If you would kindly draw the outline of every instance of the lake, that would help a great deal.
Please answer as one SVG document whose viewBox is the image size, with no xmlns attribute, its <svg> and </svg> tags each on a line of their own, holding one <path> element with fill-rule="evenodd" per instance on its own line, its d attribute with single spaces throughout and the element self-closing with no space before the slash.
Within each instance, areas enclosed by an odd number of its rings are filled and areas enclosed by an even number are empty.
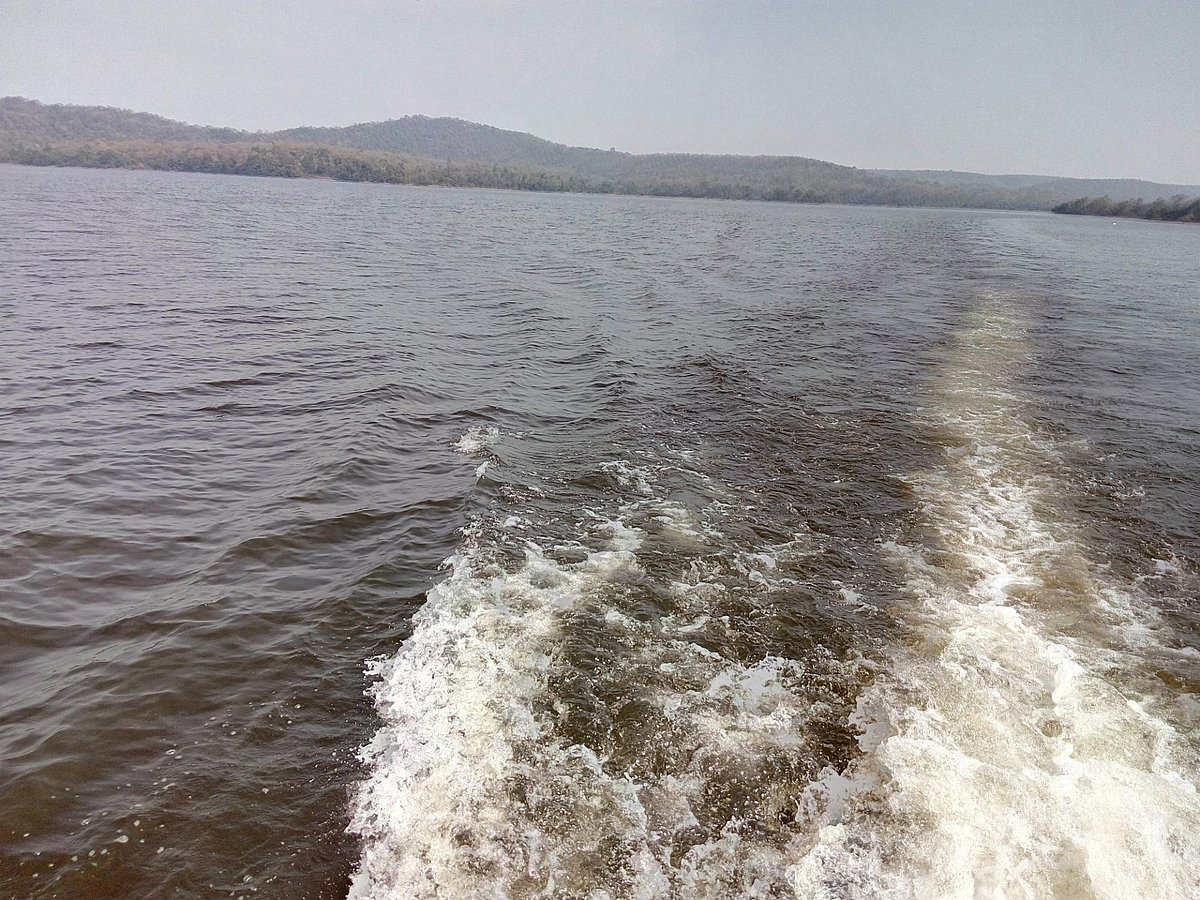
<svg viewBox="0 0 1200 900">
<path fill-rule="evenodd" d="M 1149 222 L 970 210 L 888 209 L 443 189 L 139 172 L 0 168 L 0 894 L 13 897 L 500 898 L 1185 897 L 1200 883 L 1200 229 Z"/>
</svg>

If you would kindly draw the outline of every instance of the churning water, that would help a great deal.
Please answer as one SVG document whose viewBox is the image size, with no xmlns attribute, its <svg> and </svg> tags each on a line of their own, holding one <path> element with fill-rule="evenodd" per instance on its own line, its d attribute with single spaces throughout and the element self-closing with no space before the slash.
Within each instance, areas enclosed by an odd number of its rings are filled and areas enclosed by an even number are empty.
<svg viewBox="0 0 1200 900">
<path fill-rule="evenodd" d="M 145 173 L 54 171 L 0 167 L 0 842 L 0 889 L 9 897 L 518 898 L 1170 898 L 1196 895 L 1200 884 L 1200 607 L 1200 228 L 1031 214 L 823 207 L 428 189 Z"/>
</svg>

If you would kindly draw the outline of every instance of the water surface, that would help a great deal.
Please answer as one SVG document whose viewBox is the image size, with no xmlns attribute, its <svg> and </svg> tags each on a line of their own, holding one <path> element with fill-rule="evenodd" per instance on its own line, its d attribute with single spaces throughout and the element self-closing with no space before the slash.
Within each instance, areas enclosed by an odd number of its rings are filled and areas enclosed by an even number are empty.
<svg viewBox="0 0 1200 900">
<path fill-rule="evenodd" d="M 1185 897 L 1200 883 L 1198 564 L 1200 560 L 1200 231 L 1155 223 L 974 211 L 903 210 L 432 189 L 188 175 L 0 168 L 0 888 L 10 897 L 707 897 Z"/>
</svg>

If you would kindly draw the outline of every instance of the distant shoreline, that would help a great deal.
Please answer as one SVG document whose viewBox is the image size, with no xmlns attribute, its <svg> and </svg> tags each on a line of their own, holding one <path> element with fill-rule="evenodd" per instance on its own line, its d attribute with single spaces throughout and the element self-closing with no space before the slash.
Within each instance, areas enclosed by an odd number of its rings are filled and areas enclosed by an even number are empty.
<svg viewBox="0 0 1200 900">
<path fill-rule="evenodd" d="M 399 181 L 365 178 L 348 178 L 322 174 L 290 174 L 142 165 L 86 164 L 74 162 L 26 162 L 0 158 L 0 164 L 39 169 L 53 168 L 97 171 L 108 170 L 213 175 L 356 184 L 375 184 L 408 187 L 429 187 L 477 190 L 513 191 L 525 193 L 641 197 L 660 199 L 738 201 L 760 203 L 783 203 L 791 205 L 838 206 L 892 209 L 917 209 L 1049 214 L 1146 221 L 1181 225 L 1200 224 L 1200 219 L 1160 218 L 1128 213 L 1102 212 L 1077 212 L 1058 209 L 1001 208 L 981 206 L 940 206 L 920 204 L 854 202 L 842 200 L 782 200 L 773 198 L 604 190 L 591 188 L 521 187 L 460 181 L 407 180 Z"/>
<path fill-rule="evenodd" d="M 1178 195 L 1169 199 L 1159 199 L 1149 202 L 1140 199 L 1115 202 L 1110 197 L 1092 198 L 1080 198 L 1054 207 L 1051 212 L 1058 214 L 1137 219 L 1182 224 L 1200 224 L 1200 197 L 1190 198 L 1184 195 Z"/>
<path fill-rule="evenodd" d="M 1083 196 L 1151 197 L 1200 192 L 1200 185 L 1164 185 L 1137 179 L 1086 179 L 1036 175 L 989 175 L 960 171 L 863 169 L 801 156 L 750 156 L 674 153 L 637 154 L 559 144 L 528 134 L 457 119 L 415 116 L 337 127 L 302 127 L 272 132 L 249 132 L 228 128 L 190 125 L 151 114 L 106 107 L 49 104 L 18 97 L 0 98 L 0 161 L 26 165 L 140 169 L 401 184 L 508 189 L 556 193 L 585 193 L 891 207 L 997 209 L 1044 211 Z"/>
<path fill-rule="evenodd" d="M 55 169 L 81 171 L 119 171 L 133 174 L 152 173 L 191 175 L 205 175 L 236 178 L 258 178 L 283 181 L 337 184 L 365 184 L 386 187 L 407 187 L 547 195 L 561 195 L 585 197 L 623 197 L 659 200 L 737 202 L 837 208 L 916 210 L 959 212 L 983 212 L 1016 215 L 1051 216 L 1050 210 L 1035 209 L 864 203 L 841 201 L 782 201 L 746 198 L 705 197 L 701 196 L 603 192 L 592 190 L 542 190 L 462 184 L 434 184 L 400 183 L 339 179 L 326 176 L 280 176 L 141 167 L 91 166 L 60 164 L 31 164 L 0 159 L 0 168 L 7 166 L 26 169 Z"/>
<path fill-rule="evenodd" d="M 144 170 L 425 186 L 489 188 L 539 192 L 662 197 L 890 207 L 1046 210 L 1042 207 L 985 202 L 970 204 L 943 189 L 928 192 L 898 180 L 898 194 L 893 203 L 875 194 L 827 193 L 795 187 L 762 187 L 735 181 L 582 177 L 566 172 L 497 164 L 457 163 L 317 144 L 259 143 L 113 142 L 85 141 L 0 148 L 0 162 L 37 167 Z"/>
</svg>

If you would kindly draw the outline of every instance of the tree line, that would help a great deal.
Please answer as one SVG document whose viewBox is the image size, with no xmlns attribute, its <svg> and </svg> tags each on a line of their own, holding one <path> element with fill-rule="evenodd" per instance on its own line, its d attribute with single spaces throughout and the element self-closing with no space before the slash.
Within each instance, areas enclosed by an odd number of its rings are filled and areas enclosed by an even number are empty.
<svg viewBox="0 0 1200 900">
<path fill-rule="evenodd" d="M 1052 208 L 1052 212 L 1061 214 L 1137 218 L 1152 220 L 1184 222 L 1200 222 L 1200 198 L 1190 198 L 1181 194 L 1170 198 L 1147 201 L 1141 198 L 1118 201 L 1106 196 L 1098 198 L 1081 198 L 1063 203 Z"/>
<path fill-rule="evenodd" d="M 0 147 L 0 161 L 25 165 L 136 169 L 292 178 L 321 178 L 342 181 L 421 185 L 491 187 L 551 191 L 587 190 L 582 182 L 553 174 L 497 165 L 453 164 L 388 154 L 309 144 L 269 143 L 203 143 L 156 141 L 94 141 Z"/>
<path fill-rule="evenodd" d="M 806 165 L 788 159 L 787 165 L 740 168 L 731 157 L 726 165 L 710 166 L 705 158 L 682 155 L 643 157 L 634 165 L 608 175 L 588 175 L 565 170 L 511 164 L 427 159 L 394 153 L 315 144 L 274 141 L 209 142 L 159 140 L 20 142 L 0 142 L 0 162 L 39 166 L 140 169 L 293 178 L 322 178 L 354 182 L 496 188 L 556 192 L 575 192 L 793 202 L 923 206 L 1020 208 L 1022 204 L 1013 198 L 945 186 L 872 177 L 858 170 Z"/>
</svg>

